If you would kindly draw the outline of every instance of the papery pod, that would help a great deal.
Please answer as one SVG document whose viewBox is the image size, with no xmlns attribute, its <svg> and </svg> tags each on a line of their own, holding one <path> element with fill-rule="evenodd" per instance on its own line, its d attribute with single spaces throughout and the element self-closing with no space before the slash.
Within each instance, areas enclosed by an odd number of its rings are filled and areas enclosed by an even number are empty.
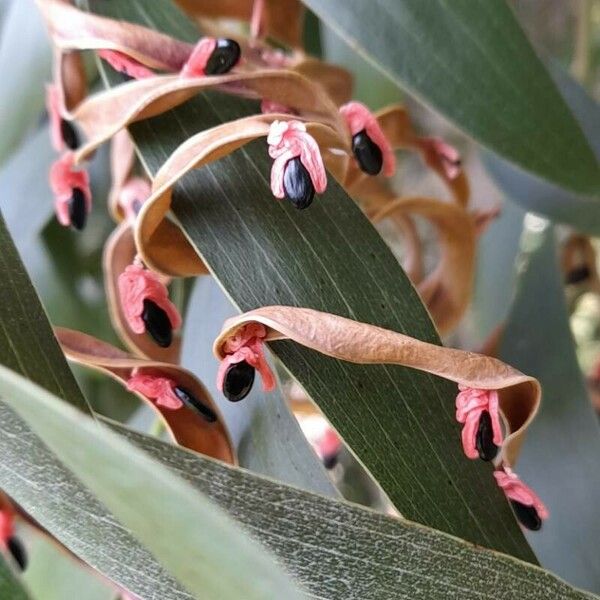
<svg viewBox="0 0 600 600">
<path fill-rule="evenodd" d="M 184 406 L 177 409 L 170 409 L 156 403 L 139 393 L 133 392 L 157 413 L 164 422 L 173 440 L 187 448 L 231 464 L 236 464 L 237 460 L 230 437 L 218 408 L 202 383 L 188 371 L 176 365 L 159 361 L 136 358 L 109 344 L 80 332 L 64 328 L 55 328 L 55 334 L 68 360 L 108 375 L 113 379 L 125 387 L 135 369 L 144 373 L 160 373 L 170 378 L 191 392 L 200 401 L 211 409 L 217 416 L 217 421 L 209 423 L 195 411 Z"/>
<path fill-rule="evenodd" d="M 371 217 L 374 224 L 395 215 L 419 216 L 430 222 L 435 228 L 440 249 L 440 259 L 434 270 L 423 280 L 415 283 L 422 300 L 426 305 L 440 333 L 445 334 L 452 330 L 464 315 L 470 301 L 474 279 L 476 247 L 476 231 L 473 217 L 459 205 L 446 203 L 435 199 L 422 197 L 410 197 L 393 199 Z"/>
<path fill-rule="evenodd" d="M 263 325 L 266 329 L 264 341 L 291 340 L 324 354 L 345 361 L 363 364 L 395 364 L 417 369 L 448 379 L 468 388 L 498 391 L 501 414 L 505 417 L 508 433 L 496 461 L 512 466 L 516 460 L 527 428 L 537 412 L 541 396 L 541 389 L 537 380 L 522 373 L 497 359 L 465 351 L 443 347 L 421 341 L 396 332 L 331 314 L 310 309 L 285 306 L 268 306 L 251 311 L 227 320 L 214 344 L 214 355 L 221 360 L 225 359 L 224 345 L 241 329 L 251 323 Z"/>
<path fill-rule="evenodd" d="M 279 0 L 267 0 L 263 2 L 264 6 L 260 29 L 262 34 L 276 39 L 292 47 L 297 47 L 301 45 L 303 28 L 304 10 L 302 3 L 297 0 L 287 0 L 283 3 Z M 199 20 L 203 26 L 205 19 L 233 19 L 250 22 L 253 15 L 253 10 L 257 4 L 262 3 L 254 0 L 221 0 L 217 2 L 213 0 L 175 0 L 178 5 L 191 16 Z"/>
<path fill-rule="evenodd" d="M 163 113 L 181 104 L 200 92 L 212 89 L 235 92 L 257 98 L 265 98 L 296 110 L 302 116 L 314 116 L 336 128 L 341 138 L 348 135 L 333 102 L 322 89 L 301 75 L 291 71 L 271 69 L 259 71 L 230 73 L 225 75 L 200 77 L 160 76 L 129 82 L 92 96 L 85 101 L 71 114 L 86 135 L 87 141 L 76 153 L 76 160 L 80 161 L 119 131 L 131 124 Z"/>
<path fill-rule="evenodd" d="M 268 135 L 271 123 L 277 119 L 288 120 L 290 115 L 280 114 L 251 116 L 217 126 L 193 136 L 180 146 L 161 167 L 154 178 L 151 196 L 144 205 L 137 219 L 135 230 L 135 237 L 137 249 L 145 263 L 154 271 L 169 276 L 193 276 L 206 273 L 206 267 L 185 235 L 166 218 L 171 204 L 173 186 L 182 177 L 191 170 L 205 165 L 227 155 L 255 139 L 264 138 Z M 321 148 L 339 147 L 345 144 L 334 129 L 320 123 L 306 122 L 307 133 L 313 136 Z M 201 211 L 202 198 L 197 199 Z M 278 201 L 270 198 L 264 201 Z"/>
<path fill-rule="evenodd" d="M 171 345 L 167 347 L 159 347 L 146 333 L 138 334 L 133 332 L 128 324 L 123 311 L 119 297 L 118 276 L 125 271 L 126 267 L 132 264 L 137 254 L 132 229 L 129 223 L 123 221 L 109 237 L 104 247 L 103 260 L 104 282 L 110 317 L 114 328 L 125 345 L 136 355 L 153 360 L 171 363 L 178 363 L 181 347 L 181 338 L 177 332 L 173 332 L 173 339 Z M 168 220 L 164 225 L 163 231 L 168 238 L 171 233 L 180 231 Z M 164 254 L 168 256 L 168 249 Z"/>
<path fill-rule="evenodd" d="M 58 89 L 61 97 L 62 104 L 62 108 L 64 112 L 63 117 L 68 116 L 71 110 L 84 100 L 88 93 L 86 75 L 82 57 L 79 52 L 64 52 L 55 48 L 54 52 L 53 67 L 53 74 L 54 82 Z"/>
<path fill-rule="evenodd" d="M 168 71 L 179 71 L 192 52 L 193 46 L 142 26 L 93 15 L 79 10 L 64 0 L 35 0 L 45 20 L 55 46 L 63 51 L 70 51 L 87 49 L 112 50 L 123 53 L 150 68 Z"/>
</svg>

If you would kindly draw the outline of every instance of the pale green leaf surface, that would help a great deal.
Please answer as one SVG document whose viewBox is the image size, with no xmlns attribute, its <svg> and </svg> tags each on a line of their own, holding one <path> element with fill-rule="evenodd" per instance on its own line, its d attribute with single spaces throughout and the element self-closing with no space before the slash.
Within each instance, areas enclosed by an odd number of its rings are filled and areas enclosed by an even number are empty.
<svg viewBox="0 0 600 600">
<path fill-rule="evenodd" d="M 517 470 L 524 480 L 535 489 L 549 509 L 550 517 L 540 532 L 532 533 L 528 538 L 542 564 L 574 584 L 596 592 L 600 592 L 600 565 L 596 558 L 597 541 L 600 537 L 600 473 L 597 466 L 600 453 L 600 429 L 597 415 L 592 408 L 575 352 L 575 344 L 570 330 L 562 280 L 552 226 L 541 232 L 527 231 L 524 238 L 517 292 L 506 326 L 500 350 L 501 358 L 539 379 L 544 396 L 540 411 L 528 432 Z"/>
<path fill-rule="evenodd" d="M 498 156 L 491 153 L 485 153 L 483 162 L 496 183 L 510 199 L 524 209 L 544 215 L 554 221 L 568 224 L 585 233 L 596 236 L 600 235 L 600 208 L 597 199 L 571 193 L 542 179 L 517 168 Z M 558 64 L 550 64 L 550 71 L 564 99 L 577 119 L 597 157 L 600 157 L 600 105 L 567 73 Z"/>
<path fill-rule="evenodd" d="M 0 90 L 0 165 L 4 162 L 24 138 L 26 134 L 37 121 L 44 106 L 44 84 L 51 79 L 52 52 L 42 17 L 32 0 L 15 0 L 8 8 L 0 39 L 0 73 L 2 73 L 2 83 Z"/>
<path fill-rule="evenodd" d="M 135 535 L 195 597 L 218 600 L 258 599 L 265 600 L 277 597 L 282 600 L 300 598 L 291 582 L 266 552 L 235 525 L 231 519 L 192 487 L 124 440 L 41 388 L 2 366 L 0 370 L 0 394 L 4 402 L 23 417 L 60 459 Z"/>
</svg>

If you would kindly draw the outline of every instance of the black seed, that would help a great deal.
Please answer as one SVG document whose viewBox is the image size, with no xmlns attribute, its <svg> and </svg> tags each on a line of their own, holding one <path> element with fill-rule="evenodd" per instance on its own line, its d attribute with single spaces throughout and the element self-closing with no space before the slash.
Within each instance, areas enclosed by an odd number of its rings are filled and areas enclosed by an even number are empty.
<svg viewBox="0 0 600 600">
<path fill-rule="evenodd" d="M 333 469 L 338 463 L 338 453 L 332 453 L 334 454 L 327 455 L 323 457 L 322 461 L 325 468 L 329 470 Z"/>
<path fill-rule="evenodd" d="M 352 141 L 352 147 L 353 151 L 361 170 L 370 175 L 376 175 L 380 173 L 383 165 L 383 155 L 379 146 L 373 142 L 364 129 L 353 136 Z"/>
<path fill-rule="evenodd" d="M 81 230 L 85 227 L 87 216 L 87 207 L 84 192 L 79 188 L 74 188 L 72 192 L 72 196 L 68 203 L 70 223 L 73 228 L 77 230 Z"/>
<path fill-rule="evenodd" d="M 7 547 L 13 558 L 23 572 L 27 568 L 28 560 L 27 553 L 23 544 L 19 538 L 15 536 L 13 536 L 8 539 L 7 543 Z"/>
<path fill-rule="evenodd" d="M 141 317 L 146 327 L 147 332 L 160 347 L 169 347 L 172 342 L 172 326 L 169 318 L 166 312 L 151 300 L 145 299 L 143 302 L 144 308 Z"/>
<path fill-rule="evenodd" d="M 220 38 L 216 40 L 216 46 L 209 58 L 205 67 L 204 71 L 206 75 L 221 75 L 226 73 L 232 69 L 238 62 L 241 54 L 241 50 L 239 44 L 233 40 L 225 38 Z"/>
<path fill-rule="evenodd" d="M 297 209 L 305 209 L 312 203 L 315 192 L 310 175 L 298 156 L 287 162 L 284 172 L 284 179 L 283 184 L 286 198 L 292 202 Z"/>
<path fill-rule="evenodd" d="M 572 269 L 567 275 L 565 280 L 567 284 L 575 284 L 580 283 L 588 279 L 591 274 L 590 269 L 586 265 L 582 265 L 582 266 Z"/>
<path fill-rule="evenodd" d="M 512 499 L 510 502 L 517 517 L 521 524 L 526 528 L 533 531 L 537 531 L 542 527 L 542 522 L 535 507 L 526 505 Z"/>
<path fill-rule="evenodd" d="M 232 402 L 237 402 L 245 398 L 251 390 L 255 377 L 255 369 L 245 361 L 231 365 L 226 372 L 223 389 L 224 394 L 227 399 Z"/>
<path fill-rule="evenodd" d="M 209 422 L 214 422 L 217 420 L 217 416 L 211 408 L 207 406 L 199 400 L 187 389 L 177 385 L 174 389 L 175 395 L 189 408 L 197 412 Z"/>
<path fill-rule="evenodd" d="M 80 143 L 78 134 L 73 125 L 68 121 L 62 118 L 60 124 L 61 131 L 61 135 L 66 146 L 71 149 L 74 150 L 79 147 Z"/>
<path fill-rule="evenodd" d="M 480 418 L 476 438 L 476 446 L 480 458 L 485 461 L 493 460 L 496 456 L 499 448 L 493 443 L 493 433 L 491 416 L 488 411 L 483 411 Z"/>
</svg>

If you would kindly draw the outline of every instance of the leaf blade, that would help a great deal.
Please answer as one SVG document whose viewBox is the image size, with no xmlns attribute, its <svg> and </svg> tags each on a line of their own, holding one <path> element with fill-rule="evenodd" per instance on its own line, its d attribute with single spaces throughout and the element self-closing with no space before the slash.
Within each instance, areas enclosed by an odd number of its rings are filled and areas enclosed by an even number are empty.
<svg viewBox="0 0 600 600">
<path fill-rule="evenodd" d="M 598 164 L 577 123 L 569 111 L 504 0 L 459 0 L 455 1 L 383 0 L 367 3 L 356 0 L 333 0 L 326 2 L 303 0 L 306 5 L 375 66 L 400 85 L 443 114 L 479 142 L 516 164 L 564 187 L 582 193 L 599 195 L 600 191 L 600 171 Z"/>
</svg>

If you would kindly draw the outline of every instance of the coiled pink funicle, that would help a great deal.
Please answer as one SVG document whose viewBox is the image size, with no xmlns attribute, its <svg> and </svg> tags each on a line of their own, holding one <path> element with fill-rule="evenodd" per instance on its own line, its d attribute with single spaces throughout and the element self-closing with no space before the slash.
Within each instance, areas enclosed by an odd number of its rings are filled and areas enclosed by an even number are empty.
<svg viewBox="0 0 600 600">
<path fill-rule="evenodd" d="M 535 492 L 531 488 L 521 481 L 519 477 L 508 467 L 504 465 L 503 469 L 494 471 L 494 476 L 499 486 L 504 492 L 507 498 L 525 505 L 534 507 L 540 519 L 545 521 L 549 516 L 549 511 Z"/>
<path fill-rule="evenodd" d="M 222 391 L 226 373 L 230 366 L 244 361 L 257 370 L 261 377 L 264 391 L 272 391 L 275 387 L 275 378 L 268 364 L 264 355 L 263 343 L 266 336 L 266 329 L 262 324 L 254 323 L 249 323 L 238 330 L 232 337 L 225 341 L 223 348 L 226 355 L 220 362 L 217 378 L 217 388 Z"/>
<path fill-rule="evenodd" d="M 7 544 L 9 539 L 14 535 L 14 518 L 12 512 L 6 509 L 2 509 L 4 510 L 0 510 L 0 546 L 5 548 Z"/>
<path fill-rule="evenodd" d="M 129 391 L 137 392 L 146 397 L 155 401 L 157 405 L 174 410 L 181 408 L 183 405 L 182 401 L 177 397 L 174 390 L 177 385 L 175 381 L 167 377 L 149 372 L 142 372 L 138 369 L 134 369 L 126 384 Z"/>
<path fill-rule="evenodd" d="M 462 436 L 462 443 L 464 452 L 467 458 L 476 459 L 479 455 L 476 445 L 476 438 L 480 419 L 483 412 L 487 411 L 490 415 L 493 434 L 493 442 L 497 447 L 501 446 L 503 439 L 502 430 L 500 421 L 498 393 L 496 390 L 487 390 L 471 388 L 461 385 L 456 400 L 456 418 L 458 422 L 463 423 Z"/>
<path fill-rule="evenodd" d="M 396 167 L 396 158 L 390 143 L 384 133 L 376 118 L 363 103 L 352 101 L 340 107 L 339 111 L 345 121 L 352 137 L 364 130 L 373 143 L 377 145 L 382 152 L 383 162 L 383 173 L 387 178 L 394 174 Z"/>
<path fill-rule="evenodd" d="M 314 188 L 317 193 L 323 193 L 327 186 L 327 177 L 319 147 L 316 141 L 307 131 L 305 124 L 297 120 L 283 121 L 276 120 L 271 125 L 267 139 L 270 157 L 274 159 L 271 172 L 271 189 L 274 196 L 281 199 L 285 198 L 284 179 L 285 168 L 289 160 L 298 157 L 309 174 Z"/>
<path fill-rule="evenodd" d="M 86 211 L 90 213 L 92 205 L 92 199 L 88 173 L 82 169 L 76 169 L 74 162 L 74 156 L 72 152 L 66 152 L 56 161 L 52 164 L 49 174 L 49 179 L 50 185 L 55 201 L 55 210 L 57 218 L 61 225 L 67 226 L 71 225 L 69 213 L 69 202 L 71 199 L 75 188 L 80 189 L 84 196 L 86 205 Z"/>
<path fill-rule="evenodd" d="M 217 44 L 217 39 L 210 37 L 203 37 L 196 45 L 189 58 L 182 68 L 181 75 L 185 77 L 195 77 L 204 76 L 207 63 Z"/>
<path fill-rule="evenodd" d="M 175 305 L 169 300 L 167 287 L 161 282 L 160 277 L 137 262 L 126 267 L 125 271 L 118 277 L 118 284 L 121 306 L 128 325 L 135 334 L 143 334 L 145 330 L 145 324 L 142 318 L 142 314 L 144 310 L 144 300 L 150 300 L 166 312 L 173 329 L 178 329 L 181 325 L 182 319 Z"/>
<path fill-rule="evenodd" d="M 143 64 L 131 57 L 121 52 L 107 49 L 97 50 L 97 55 L 108 63 L 117 71 L 125 74 L 135 79 L 142 79 L 155 76 L 155 73 Z"/>
</svg>

